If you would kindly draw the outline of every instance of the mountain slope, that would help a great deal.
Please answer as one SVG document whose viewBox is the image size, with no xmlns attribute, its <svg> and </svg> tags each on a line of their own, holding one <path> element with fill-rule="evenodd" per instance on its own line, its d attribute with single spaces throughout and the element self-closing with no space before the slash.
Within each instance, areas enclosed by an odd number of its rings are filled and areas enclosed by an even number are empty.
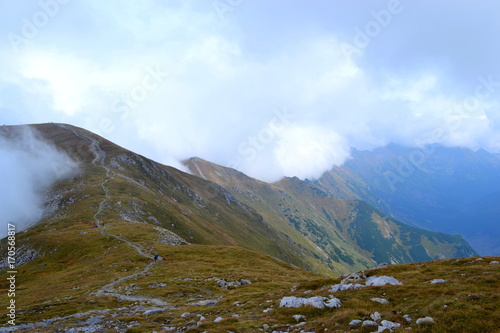
<svg viewBox="0 0 500 333">
<path fill-rule="evenodd" d="M 313 259 L 285 235 L 278 232 L 266 223 L 254 209 L 239 202 L 228 192 L 218 185 L 169 167 L 157 163 L 122 148 L 98 136 L 80 128 L 66 125 L 52 124 L 32 125 L 46 140 L 55 144 L 58 149 L 66 152 L 80 164 L 80 174 L 74 178 L 59 182 L 45 195 L 46 215 L 34 228 L 39 231 L 44 231 L 66 227 L 75 223 L 89 223 L 100 227 L 121 221 L 131 222 L 131 226 L 137 223 L 147 223 L 159 227 L 163 232 L 172 234 L 188 243 L 207 244 L 236 245 L 259 251 L 308 270 L 313 270 Z M 7 128 L 3 131 L 15 131 L 15 127 Z"/>
<path fill-rule="evenodd" d="M 286 178 L 274 185 L 260 182 L 234 170 L 218 166 L 200 159 L 192 159 L 186 162 L 197 177 L 160 164 L 122 148 L 105 139 L 83 129 L 63 124 L 42 124 L 30 126 L 48 141 L 80 163 L 80 175 L 56 184 L 45 196 L 46 215 L 34 229 L 42 232 L 65 227 L 74 223 L 90 223 L 100 228 L 120 222 L 145 223 L 158 227 L 159 238 L 166 233 L 181 243 L 240 246 L 263 253 L 310 271 L 333 275 L 372 267 L 381 262 L 400 263 L 471 255 L 475 253 L 458 237 L 432 233 L 405 226 L 358 200 L 340 200 L 296 178 Z M 16 127 L 3 126 L 2 131 L 15 135 Z"/>
<path fill-rule="evenodd" d="M 274 184 L 267 184 L 251 178 L 235 170 L 223 167 L 198 158 L 192 158 L 184 162 L 191 172 L 223 186 L 242 202 L 255 208 L 277 229 L 288 234 L 293 240 L 306 247 L 312 243 L 318 257 L 330 266 L 336 268 L 335 263 L 339 263 L 351 270 L 369 267 L 382 262 L 400 263 L 472 255 L 473 251 L 461 237 L 434 233 L 410 227 L 389 218 L 363 201 L 338 199 L 311 185 L 296 178 L 286 178 Z"/>
<path fill-rule="evenodd" d="M 483 150 L 475 152 L 468 149 L 442 147 L 435 145 L 420 149 L 402 147 L 393 145 L 370 151 L 352 151 L 352 158 L 341 167 L 335 167 L 316 181 L 310 183 L 339 198 L 364 200 L 402 222 L 431 230 L 462 235 L 483 254 L 500 254 L 500 241 L 496 235 L 500 234 L 499 213 L 497 201 L 500 184 L 500 158 Z"/>
</svg>

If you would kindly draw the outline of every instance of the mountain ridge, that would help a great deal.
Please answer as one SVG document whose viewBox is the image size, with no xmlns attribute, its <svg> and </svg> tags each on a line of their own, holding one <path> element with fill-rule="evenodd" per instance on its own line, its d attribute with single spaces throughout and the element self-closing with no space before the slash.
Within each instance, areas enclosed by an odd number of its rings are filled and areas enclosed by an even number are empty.
<svg viewBox="0 0 500 333">
<path fill-rule="evenodd" d="M 429 233 L 413 228 L 404 227 L 399 223 L 360 201 L 336 199 L 317 187 L 295 178 L 286 178 L 274 184 L 258 181 L 235 170 L 219 166 L 201 159 L 191 159 L 185 163 L 200 175 L 195 176 L 153 161 L 125 149 L 84 129 L 64 124 L 30 125 L 40 132 L 44 138 L 80 162 L 81 173 L 73 179 L 57 183 L 45 203 L 49 213 L 35 228 L 44 225 L 66 225 L 70 220 L 92 222 L 99 226 L 117 221 L 153 224 L 189 243 L 238 246 L 258 251 L 310 271 L 334 275 L 375 266 L 383 261 L 398 263 L 446 258 L 476 254 L 461 238 Z M 350 225 L 358 225 L 359 234 L 349 233 Z"/>
<path fill-rule="evenodd" d="M 414 232 L 418 229 L 411 229 L 394 220 L 388 220 L 386 215 L 359 200 L 344 200 L 338 199 L 323 191 L 318 187 L 294 177 L 290 178 L 285 177 L 281 181 L 271 184 L 252 179 L 236 170 L 211 163 L 200 158 L 192 158 L 183 162 L 193 174 L 200 175 L 224 186 L 240 200 L 248 204 L 257 200 L 260 204 L 258 210 L 265 213 L 269 216 L 273 216 L 274 221 L 279 220 L 293 224 L 295 228 L 313 242 L 334 257 L 340 257 L 345 256 L 346 247 L 355 247 L 357 251 L 365 253 L 365 258 L 372 258 L 366 254 L 381 249 L 373 245 L 368 252 L 359 245 L 365 242 L 372 236 L 378 239 L 384 238 L 380 230 L 381 221 L 387 225 L 391 225 L 394 230 L 404 228 L 406 232 Z M 338 229 L 348 230 L 351 223 L 357 219 L 352 220 L 352 213 L 369 210 L 369 217 L 357 220 L 361 229 L 371 228 L 372 232 L 367 232 L 364 239 L 348 234 Z M 451 256 L 454 249 L 444 255 L 440 253 L 431 254 L 428 249 L 414 250 L 413 255 L 420 260 L 430 260 L 434 258 Z M 328 246 L 322 243 L 321 234 L 328 234 L 330 238 L 336 241 Z M 408 239 L 407 242 L 395 243 L 382 246 L 389 253 L 389 248 L 411 243 Z M 389 255 L 379 253 L 376 262 L 387 261 L 392 261 Z M 290 213 L 290 207 L 300 207 L 301 215 L 308 215 L 298 217 Z M 460 236 L 447 236 L 450 240 L 464 244 Z M 461 256 L 471 255 L 472 251 L 459 252 Z M 324 210 L 329 206 L 334 208 L 335 212 Z M 406 255 L 400 254 L 411 261 L 412 255 Z M 337 215 L 339 211 L 343 212 L 343 216 Z M 395 239 L 400 236 L 397 230 Z M 345 246 L 337 246 L 336 242 Z M 289 200 L 288 206 L 283 205 Z M 427 255 L 418 256 L 424 252 Z M 246 182 L 241 180 L 245 176 Z"/>
<path fill-rule="evenodd" d="M 446 235 L 421 230 L 396 222 L 364 201 L 339 199 L 297 178 L 287 178 L 275 184 L 260 182 L 237 171 L 198 159 L 194 161 L 205 178 L 219 177 L 220 184 L 160 164 L 118 146 L 84 129 L 62 124 L 44 124 L 33 126 L 47 139 L 80 163 L 79 172 L 57 182 L 44 195 L 47 212 L 40 222 L 24 231 L 16 233 L 16 326 L 0 326 L 0 331 L 47 332 L 83 331 L 114 331 L 128 333 L 147 331 L 208 332 L 302 331 L 353 330 L 352 320 L 368 320 L 378 312 L 377 326 L 382 327 L 388 320 L 405 328 L 440 332 L 450 327 L 456 331 L 493 332 L 499 313 L 495 310 L 498 297 L 498 258 L 465 258 L 392 265 L 372 270 L 363 269 L 379 260 L 398 261 L 410 260 L 459 246 L 466 250 L 470 247 L 459 239 L 446 243 Z M 391 275 L 403 285 L 374 287 L 367 284 L 361 289 L 341 291 L 333 297 L 333 286 L 346 281 L 335 277 L 341 272 L 350 272 L 359 268 L 363 271 L 349 275 L 373 278 L 377 275 Z M 282 307 L 283 299 L 321 300 L 322 304 L 341 304 L 340 308 Z M 432 316 L 436 323 L 426 327 L 405 320 L 406 313 L 416 319 Z M 8 243 L 6 237 L 0 241 L 0 252 L 7 253 Z M 1 274 L 7 274 L 7 258 L 0 262 Z M 0 303 L 9 304 L 7 292 L 0 294 Z M 446 280 L 438 285 L 428 282 L 436 279 Z M 390 305 L 377 303 L 382 296 Z M 9 290 L 6 279 L 0 289 Z"/>
<path fill-rule="evenodd" d="M 474 151 L 464 148 L 448 148 L 437 145 L 420 148 L 409 148 L 392 144 L 372 151 L 353 150 L 351 159 L 341 167 L 334 167 L 317 180 L 308 182 L 337 197 L 365 200 L 390 216 L 407 224 L 434 231 L 464 235 L 467 240 L 483 254 L 500 254 L 500 242 L 492 236 L 500 232 L 495 213 L 500 213 L 490 197 L 500 190 L 500 160 L 497 155 L 482 150 Z M 487 204 L 489 213 L 484 212 Z M 482 203 L 489 200 L 490 204 Z"/>
</svg>

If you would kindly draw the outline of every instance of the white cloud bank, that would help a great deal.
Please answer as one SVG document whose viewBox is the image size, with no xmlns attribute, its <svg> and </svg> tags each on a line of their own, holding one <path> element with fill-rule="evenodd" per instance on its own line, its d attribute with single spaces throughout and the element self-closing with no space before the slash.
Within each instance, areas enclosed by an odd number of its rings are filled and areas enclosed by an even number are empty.
<svg viewBox="0 0 500 333">
<path fill-rule="evenodd" d="M 1 136 L 6 133 L 0 130 L 0 182 L 1 186 L 0 193 L 0 238 L 7 236 L 7 223 L 16 225 L 16 232 L 24 230 L 41 218 L 44 211 L 42 199 L 43 195 L 56 181 L 75 174 L 78 168 L 76 163 L 63 153 L 57 150 L 54 146 L 43 140 L 32 130 L 28 127 L 22 127 L 15 130 L 10 130 L 8 136 Z"/>
<path fill-rule="evenodd" d="M 196 156 L 239 169 L 259 179 L 274 181 L 283 176 L 318 177 L 334 164 L 342 164 L 349 156 L 350 147 L 370 149 L 392 142 L 407 145 L 420 145 L 433 142 L 449 145 L 500 151 L 500 120 L 499 116 L 500 70 L 497 64 L 500 48 L 492 37 L 500 34 L 496 14 L 500 5 L 445 1 L 439 3 L 389 0 L 366 3 L 343 2 L 235 1 L 90 1 L 60 3 L 58 10 L 18 52 L 5 38 L 0 50 L 0 123 L 65 122 L 84 127 L 128 148 L 165 163 L 179 167 L 179 160 Z M 10 13 L 0 25 L 4 35 L 23 33 L 23 17 L 30 19 L 43 7 L 13 2 L 0 4 L 4 13 Z M 374 29 L 359 53 L 347 58 L 342 46 L 360 39 L 359 31 Z M 386 10 L 397 8 L 388 20 L 379 23 L 376 19 Z"/>
</svg>

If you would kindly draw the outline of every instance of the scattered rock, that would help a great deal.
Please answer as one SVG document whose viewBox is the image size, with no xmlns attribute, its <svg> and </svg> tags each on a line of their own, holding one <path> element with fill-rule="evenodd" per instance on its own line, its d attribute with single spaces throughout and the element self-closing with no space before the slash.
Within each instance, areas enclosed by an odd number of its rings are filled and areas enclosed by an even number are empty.
<svg viewBox="0 0 500 333">
<path fill-rule="evenodd" d="M 191 244 L 185 240 L 178 235 L 171 231 L 167 229 L 156 226 L 155 225 L 155 229 L 158 231 L 159 235 L 159 241 L 162 243 L 170 245 L 178 245 Z M 152 218 L 151 216 L 150 219 Z"/>
<path fill-rule="evenodd" d="M 376 269 L 388 267 L 390 264 L 385 262 L 381 263 L 376 266 Z"/>
<path fill-rule="evenodd" d="M 72 333 L 77 333 L 81 332 L 90 333 L 98 332 L 102 331 L 102 325 L 90 325 L 92 326 L 80 327 L 75 327 L 68 330 L 65 332 Z"/>
<path fill-rule="evenodd" d="M 106 317 L 102 316 L 93 316 L 95 317 L 91 317 L 84 322 L 88 325 L 94 325 L 99 323 Z"/>
<path fill-rule="evenodd" d="M 383 286 L 388 284 L 395 285 L 401 285 L 403 284 L 396 279 L 392 277 L 386 276 L 381 276 L 379 277 L 375 276 L 371 276 L 366 279 L 366 286 Z"/>
<path fill-rule="evenodd" d="M 413 320 L 412 319 L 410 315 L 405 315 L 403 316 L 405 320 L 409 323 Z"/>
<path fill-rule="evenodd" d="M 428 283 L 435 284 L 448 282 L 446 280 L 442 279 L 434 279 L 432 280 Z"/>
<path fill-rule="evenodd" d="M 159 308 L 155 309 L 151 309 L 144 312 L 143 315 L 147 316 L 156 314 L 161 313 L 165 310 L 161 309 L 158 309 Z"/>
<path fill-rule="evenodd" d="M 472 301 L 478 301 L 482 299 L 484 297 L 480 295 L 468 295 L 469 299 Z"/>
<path fill-rule="evenodd" d="M 381 327 L 379 327 L 379 332 L 383 332 L 383 330 L 387 329 L 387 328 L 391 330 L 398 328 L 402 325 L 401 324 L 385 320 L 382 320 L 381 325 Z M 380 329 L 383 328 L 382 330 Z"/>
<path fill-rule="evenodd" d="M 362 321 L 358 319 L 354 320 L 352 320 L 349 324 L 350 326 L 354 326 L 358 325 L 362 323 Z"/>
<path fill-rule="evenodd" d="M 28 246 L 27 243 L 22 243 L 16 250 L 16 259 L 15 266 L 17 267 L 25 264 L 29 262 L 34 260 L 39 257 L 44 256 L 44 254 L 37 250 Z M 6 256 L 0 260 L 0 270 L 4 269 L 9 267 L 8 257 Z M 56 248 L 50 251 L 55 253 L 58 249 Z"/>
<path fill-rule="evenodd" d="M 490 264 L 499 264 L 500 262 L 496 261 L 491 261 Z"/>
<path fill-rule="evenodd" d="M 371 320 L 377 321 L 381 319 L 381 314 L 378 312 L 376 312 L 371 315 L 369 316 L 373 319 Z"/>
<path fill-rule="evenodd" d="M 218 304 L 218 300 L 199 300 L 201 301 L 191 302 L 193 303 L 188 303 L 189 305 L 200 306 L 216 306 Z"/>
<path fill-rule="evenodd" d="M 389 301 L 385 299 L 381 298 L 371 298 L 372 301 L 377 302 L 381 304 L 389 304 Z"/>
<path fill-rule="evenodd" d="M 267 324 L 263 324 L 263 326 L 262 326 L 264 330 L 267 330 L 271 327 Z"/>
<path fill-rule="evenodd" d="M 304 298 L 291 296 L 289 297 L 283 297 L 280 303 L 280 307 L 291 307 L 296 308 L 308 305 L 310 305 L 316 308 L 322 309 L 326 307 L 331 308 L 341 308 L 341 301 L 336 298 L 329 299 L 325 297 L 317 296 L 308 298 Z"/>
<path fill-rule="evenodd" d="M 217 317 L 214 321 L 214 323 L 218 323 L 222 321 L 224 319 L 221 317 Z"/>
<path fill-rule="evenodd" d="M 306 319 L 306 317 L 302 315 L 294 315 L 293 317 L 297 322 L 301 321 L 305 321 Z"/>
<path fill-rule="evenodd" d="M 341 301 L 339 299 L 335 298 L 331 298 L 324 304 L 329 308 L 340 308 L 341 306 Z M 331 294 L 330 297 L 332 297 Z"/>
<path fill-rule="evenodd" d="M 428 317 L 424 317 L 426 318 L 420 318 L 416 320 L 416 324 L 418 325 L 429 324 L 433 324 L 436 322 L 432 319 L 434 318 Z"/>
<path fill-rule="evenodd" d="M 364 272 L 362 271 L 360 272 L 358 272 L 350 274 L 341 281 L 341 284 L 346 284 L 356 282 L 367 279 L 366 278 L 366 276 Z"/>
<path fill-rule="evenodd" d="M 227 289 L 230 287 L 236 287 L 251 284 L 252 282 L 248 279 L 241 279 L 233 281 L 227 281 L 223 279 L 214 278 L 214 279 L 219 286 L 219 287 L 223 289 Z"/>
<path fill-rule="evenodd" d="M 334 292 L 358 289 L 366 286 L 359 284 L 335 284 L 337 285 L 332 285 L 331 290 L 330 288 L 329 292 Z"/>
<path fill-rule="evenodd" d="M 364 322 L 363 320 L 362 327 L 373 326 L 378 326 L 378 323 L 374 322 L 376 321 L 369 320 L 365 320 Z"/>
<path fill-rule="evenodd" d="M 181 315 L 180 317 L 182 318 L 185 318 L 190 315 L 190 312 L 186 312 L 182 314 Z"/>
</svg>

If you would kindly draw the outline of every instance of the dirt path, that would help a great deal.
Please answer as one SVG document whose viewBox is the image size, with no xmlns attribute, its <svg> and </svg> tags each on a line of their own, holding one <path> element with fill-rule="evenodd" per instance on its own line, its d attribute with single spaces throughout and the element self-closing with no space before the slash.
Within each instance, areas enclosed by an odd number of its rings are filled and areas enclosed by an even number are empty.
<svg viewBox="0 0 500 333">
<path fill-rule="evenodd" d="M 59 126 L 70 130 L 77 136 L 90 144 L 90 149 L 94 156 L 92 163 L 95 165 L 100 165 L 106 172 L 106 179 L 101 183 L 101 187 L 106 197 L 99 203 L 98 211 L 93 216 L 96 226 L 101 227 L 100 234 L 113 237 L 125 243 L 136 251 L 137 254 L 149 259 L 154 260 L 154 255 L 140 245 L 140 244 L 132 242 L 120 235 L 113 234 L 107 231 L 107 226 L 103 226 L 103 221 L 98 218 L 110 197 L 109 191 L 106 183 L 115 176 L 113 171 L 105 165 L 106 153 L 101 148 L 98 140 L 86 134 L 75 129 L 69 128 L 63 125 Z M 129 301 L 148 301 L 156 305 L 161 306 L 168 305 L 165 301 L 155 298 L 143 296 L 134 296 L 121 294 L 113 290 L 115 286 L 124 281 L 139 277 L 144 275 L 158 262 L 152 261 L 140 271 L 117 279 L 103 286 L 97 291 L 92 293 L 92 295 L 101 296 L 113 296 L 120 300 Z"/>
</svg>

